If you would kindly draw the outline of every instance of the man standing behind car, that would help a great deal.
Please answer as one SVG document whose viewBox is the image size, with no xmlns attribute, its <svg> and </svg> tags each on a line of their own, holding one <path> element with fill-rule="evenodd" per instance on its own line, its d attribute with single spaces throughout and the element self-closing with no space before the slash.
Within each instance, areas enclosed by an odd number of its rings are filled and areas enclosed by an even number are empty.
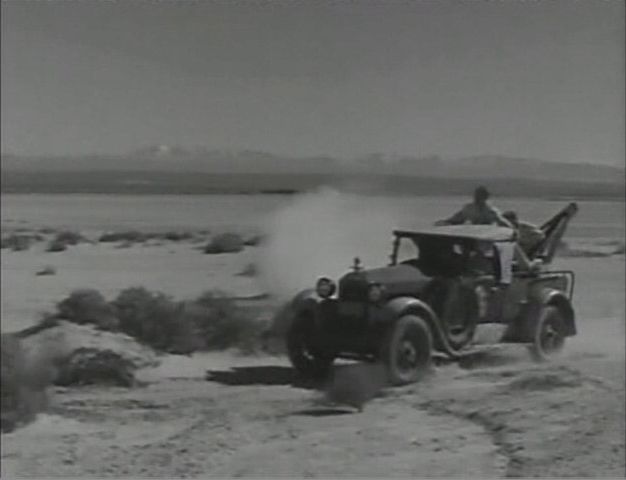
<svg viewBox="0 0 626 480">
<path fill-rule="evenodd" d="M 503 217 L 509 221 L 515 229 L 517 233 L 517 242 L 526 254 L 527 254 L 545 238 L 544 232 L 539 228 L 531 223 L 519 220 L 516 212 L 512 211 L 503 212 Z"/>
<path fill-rule="evenodd" d="M 435 223 L 436 226 L 451 225 L 457 225 L 467 223 L 478 225 L 487 225 L 494 224 L 505 227 L 513 228 L 513 225 L 502 215 L 498 209 L 487 202 L 490 196 L 490 194 L 486 187 L 480 186 L 475 189 L 473 202 L 467 204 L 459 211 L 447 219 L 440 220 Z"/>
</svg>

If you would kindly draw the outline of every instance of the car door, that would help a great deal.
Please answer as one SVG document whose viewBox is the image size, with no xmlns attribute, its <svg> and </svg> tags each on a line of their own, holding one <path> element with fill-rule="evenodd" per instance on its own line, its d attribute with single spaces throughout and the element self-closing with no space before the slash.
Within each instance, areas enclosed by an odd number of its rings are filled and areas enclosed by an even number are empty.
<svg viewBox="0 0 626 480">
<path fill-rule="evenodd" d="M 501 312 L 501 321 L 505 323 L 513 322 L 518 316 L 527 303 L 529 284 L 533 277 L 519 273 L 515 273 L 511 283 L 506 289 L 503 290 Z"/>
<path fill-rule="evenodd" d="M 493 275 L 485 275 L 476 279 L 475 291 L 478 303 L 479 317 L 478 323 L 495 323 L 499 322 L 502 315 L 503 301 L 506 291 L 506 287 L 498 283 Z"/>
</svg>

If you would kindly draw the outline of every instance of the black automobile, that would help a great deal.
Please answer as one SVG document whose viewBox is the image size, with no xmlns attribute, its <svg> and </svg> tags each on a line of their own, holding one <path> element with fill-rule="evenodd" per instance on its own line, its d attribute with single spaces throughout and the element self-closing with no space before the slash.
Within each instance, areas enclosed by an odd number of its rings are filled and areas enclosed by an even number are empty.
<svg viewBox="0 0 626 480">
<path fill-rule="evenodd" d="M 577 208 L 575 204 L 570 204 L 542 226 L 544 238 L 529 254 L 532 259 L 541 259 L 543 266 L 540 270 L 525 270 L 516 265 L 512 252 L 516 245 L 515 231 L 502 227 L 479 225 L 442 226 L 419 231 L 397 230 L 393 232 L 393 245 L 390 265 L 380 268 L 365 269 L 356 258 L 353 268 L 336 282 L 326 277 L 319 278 L 313 288 L 302 291 L 291 302 L 292 317 L 286 336 L 287 353 L 293 366 L 303 377 L 318 377 L 326 375 L 336 358 L 382 362 L 387 368 L 389 381 L 394 384 L 405 384 L 417 381 L 429 366 L 435 351 L 457 359 L 472 341 L 478 324 L 499 323 L 505 326 L 501 342 L 528 344 L 534 357 L 544 361 L 562 350 L 566 338 L 577 334 L 572 303 L 574 272 L 548 269 L 557 245 Z"/>
</svg>

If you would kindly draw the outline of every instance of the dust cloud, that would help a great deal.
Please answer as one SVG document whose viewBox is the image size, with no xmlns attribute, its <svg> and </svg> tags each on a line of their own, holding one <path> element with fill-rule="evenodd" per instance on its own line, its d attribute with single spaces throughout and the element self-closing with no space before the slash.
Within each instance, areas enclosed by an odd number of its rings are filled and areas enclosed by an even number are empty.
<svg viewBox="0 0 626 480">
<path fill-rule="evenodd" d="M 342 193 L 329 188 L 322 188 L 316 191 L 297 197 L 291 204 L 275 213 L 269 220 L 266 243 L 260 252 L 259 264 L 263 283 L 266 289 L 281 300 L 286 300 L 304 288 L 312 288 L 318 276 L 328 276 L 336 280 L 350 269 L 355 257 L 359 257 L 365 267 L 385 266 L 388 262 L 392 244 L 392 230 L 399 227 L 401 212 L 395 212 L 390 202 L 381 197 Z"/>
</svg>

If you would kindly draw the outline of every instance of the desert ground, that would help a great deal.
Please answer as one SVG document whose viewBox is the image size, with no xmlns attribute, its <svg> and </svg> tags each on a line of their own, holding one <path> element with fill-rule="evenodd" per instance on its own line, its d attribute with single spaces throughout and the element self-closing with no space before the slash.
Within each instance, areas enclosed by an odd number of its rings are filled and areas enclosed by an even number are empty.
<svg viewBox="0 0 626 480">
<path fill-rule="evenodd" d="M 600 202 L 588 202 L 565 238 L 585 253 L 557 258 L 554 267 L 572 269 L 577 275 L 574 300 L 579 334 L 569 339 L 562 357 L 548 364 L 533 363 L 522 346 L 496 346 L 469 361 L 439 363 L 429 377 L 411 386 L 384 389 L 359 412 L 322 405 L 320 392 L 296 380 L 285 356 L 268 354 L 244 355 L 234 351 L 206 352 L 186 356 L 164 355 L 160 365 L 137 372 L 142 385 L 135 388 L 99 386 L 52 388 L 52 406 L 29 425 L 2 436 L 2 476 L 159 477 L 255 476 L 328 477 L 623 477 L 625 473 L 625 255 L 609 253 L 623 239 L 623 202 L 608 209 Z M 75 207 L 82 201 L 59 197 L 53 207 L 37 198 L 12 198 L 3 208 L 2 231 L 71 228 L 95 239 L 99 232 L 124 229 L 155 230 L 195 228 L 199 239 L 132 244 L 81 243 L 61 252 L 47 252 L 43 242 L 25 251 L 2 250 L 2 332 L 28 327 L 73 290 L 89 286 L 110 297 L 128 286 L 141 286 L 186 299 L 214 288 L 241 299 L 262 322 L 270 318 L 277 304 L 324 272 L 335 277 L 346 271 L 355 255 L 361 255 L 366 265 L 385 263 L 389 248 L 389 229 L 412 216 L 420 200 L 384 204 L 325 192 L 291 199 L 258 200 L 264 211 L 251 212 L 244 201 L 216 199 L 216 212 L 202 208 L 189 212 L 190 198 L 169 210 L 142 200 L 132 208 L 112 208 L 109 199 L 97 198 L 92 206 Z M 204 230 L 229 230 L 267 234 L 267 243 L 233 254 L 205 255 L 202 251 Z M 540 222 L 565 204 L 524 200 L 520 212 Z M 419 215 L 431 222 L 463 200 L 429 200 Z M 258 275 L 239 275 L 250 263 L 258 266 Z M 484 328 L 477 341 L 487 344 L 494 333 Z M 35 275 L 46 266 L 55 271 L 54 275 Z M 348 364 L 336 368 L 347 370 L 361 367 Z M 254 299 L 268 293 L 271 299 Z"/>
</svg>

